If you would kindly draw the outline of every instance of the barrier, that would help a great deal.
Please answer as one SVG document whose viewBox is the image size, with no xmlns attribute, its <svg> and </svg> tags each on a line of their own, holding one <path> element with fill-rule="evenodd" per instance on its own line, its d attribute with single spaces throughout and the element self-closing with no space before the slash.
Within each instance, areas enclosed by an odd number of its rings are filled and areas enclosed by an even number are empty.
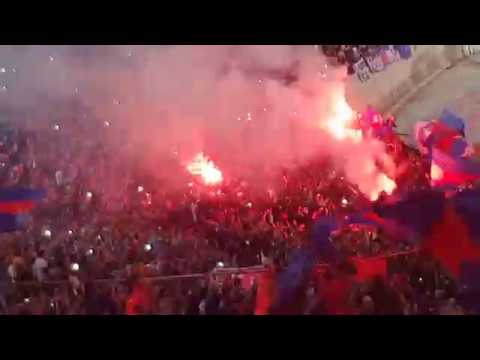
<svg viewBox="0 0 480 360">
<path fill-rule="evenodd" d="M 197 279 L 207 278 L 213 274 L 221 276 L 231 275 L 254 274 L 259 274 L 268 270 L 264 266 L 260 265 L 258 266 L 246 267 L 216 268 L 211 273 L 205 273 L 165 276 L 148 276 L 144 278 L 154 282 L 161 281 L 171 281 Z M 57 281 L 46 281 L 41 283 L 33 281 L 29 281 L 8 283 L 0 283 L 0 288 L 11 287 L 30 287 L 34 288 L 45 287 L 51 287 L 66 286 L 69 284 L 68 280 L 61 280 Z M 409 251 L 398 252 L 372 257 L 352 257 L 351 259 L 375 260 L 379 259 L 388 258 L 386 259 L 402 256 L 414 255 L 418 253 L 420 249 L 414 249 Z M 116 284 L 128 281 L 124 278 L 110 278 L 108 279 L 96 279 L 91 282 L 95 284 Z M 331 265 L 327 263 L 319 263 L 313 271 L 320 272 L 325 270 Z"/>
</svg>

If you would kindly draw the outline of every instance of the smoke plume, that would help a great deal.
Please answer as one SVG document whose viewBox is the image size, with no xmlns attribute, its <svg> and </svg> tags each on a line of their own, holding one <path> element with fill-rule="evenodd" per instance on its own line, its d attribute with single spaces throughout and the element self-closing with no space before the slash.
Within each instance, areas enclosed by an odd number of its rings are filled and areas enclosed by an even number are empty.
<svg viewBox="0 0 480 360">
<path fill-rule="evenodd" d="M 109 131 L 102 134 L 117 158 L 127 157 L 135 159 L 157 176 L 178 181 L 168 164 L 177 163 L 180 168 L 198 153 L 203 152 L 214 159 L 227 177 L 250 176 L 260 183 L 268 180 L 268 176 L 281 166 L 293 166 L 319 154 L 330 156 L 351 182 L 357 184 L 364 193 L 370 194 L 376 187 L 375 179 L 381 175 L 375 164 L 381 162 L 392 170 L 382 143 L 372 140 L 355 141 L 351 139 L 337 140 L 324 128 L 334 116 L 338 104 L 345 101 L 344 84 L 346 69 L 332 69 L 314 46 L 0 46 L 0 106 L 4 118 L 27 120 L 28 127 L 49 128 L 54 121 L 67 122 L 71 116 L 80 118 L 88 115 L 78 113 L 69 114 L 69 105 L 64 109 L 60 104 L 80 103 L 87 114 L 95 120 L 90 129 L 92 138 L 96 136 L 107 120 Z"/>
</svg>

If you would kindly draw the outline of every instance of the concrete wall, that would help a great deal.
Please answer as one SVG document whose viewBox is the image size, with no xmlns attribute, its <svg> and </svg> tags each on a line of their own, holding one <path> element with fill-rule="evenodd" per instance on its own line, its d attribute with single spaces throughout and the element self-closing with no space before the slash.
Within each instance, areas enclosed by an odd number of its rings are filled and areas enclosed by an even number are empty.
<svg viewBox="0 0 480 360">
<path fill-rule="evenodd" d="M 394 113 L 399 104 L 411 95 L 418 88 L 427 83 L 439 73 L 461 59 L 465 56 L 465 47 L 461 45 L 412 45 L 412 57 L 407 60 L 403 60 L 391 65 L 383 71 L 372 75 L 370 79 L 366 82 L 361 83 L 355 75 L 348 78 L 347 83 L 346 95 L 349 103 L 355 110 L 363 110 L 369 103 L 382 112 L 388 111 Z"/>
</svg>

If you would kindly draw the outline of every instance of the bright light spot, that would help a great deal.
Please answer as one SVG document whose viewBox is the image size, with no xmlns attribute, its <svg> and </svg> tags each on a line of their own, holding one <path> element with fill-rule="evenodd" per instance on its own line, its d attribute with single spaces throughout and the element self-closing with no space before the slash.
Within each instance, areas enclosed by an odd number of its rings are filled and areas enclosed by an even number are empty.
<svg viewBox="0 0 480 360">
<path fill-rule="evenodd" d="M 73 231 L 72 230 L 68 230 L 68 235 L 71 236 L 73 235 Z"/>
<path fill-rule="evenodd" d="M 436 181 L 437 181 L 441 180 L 444 176 L 443 170 L 438 166 L 436 164 L 432 164 L 431 167 L 431 172 L 430 174 L 431 180 Z"/>
<path fill-rule="evenodd" d="M 193 175 L 201 177 L 205 185 L 217 185 L 223 181 L 223 177 L 222 173 L 215 165 L 211 160 L 202 153 L 198 153 L 195 157 L 187 166 L 187 170 Z"/>
<path fill-rule="evenodd" d="M 224 263 L 222 262 L 218 262 L 217 265 L 217 267 L 223 268 L 224 267 Z"/>
<path fill-rule="evenodd" d="M 381 193 L 384 192 L 388 195 L 391 195 L 396 188 L 397 186 L 395 182 L 386 175 L 384 174 L 380 174 L 377 179 L 377 184 L 376 189 L 373 190 L 370 195 L 370 200 L 372 201 L 376 201 Z"/>
<path fill-rule="evenodd" d="M 105 127 L 109 127 L 110 126 L 110 122 L 109 121 L 105 121 L 104 124 Z"/>
<path fill-rule="evenodd" d="M 45 237 L 46 237 L 50 238 L 52 235 L 51 231 L 47 229 L 45 230 L 44 230 L 42 235 Z"/>
<path fill-rule="evenodd" d="M 87 250 L 87 255 L 93 255 L 94 251 L 91 247 L 90 249 Z"/>
<path fill-rule="evenodd" d="M 145 244 L 144 249 L 144 250 L 148 252 L 152 250 L 152 248 L 151 244 Z"/>
<path fill-rule="evenodd" d="M 246 205 L 247 208 L 252 208 L 253 204 L 250 202 L 249 201 Z"/>
<path fill-rule="evenodd" d="M 140 185 L 140 186 L 137 187 L 137 192 L 141 193 L 142 192 L 144 191 L 144 187 Z"/>
<path fill-rule="evenodd" d="M 28 304 L 29 302 L 30 304 L 30 298 L 26 297 L 28 298 L 24 298 L 24 302 Z"/>
<path fill-rule="evenodd" d="M 146 201 L 147 205 L 151 205 L 152 203 L 151 195 L 150 193 L 146 193 L 146 197 L 147 199 Z"/>
<path fill-rule="evenodd" d="M 7 70 L 3 67 L 0 68 L 0 73 L 5 73 L 6 71 Z"/>
<path fill-rule="evenodd" d="M 60 126 L 57 124 L 56 123 L 53 127 L 53 128 L 55 131 L 59 131 L 60 130 Z"/>
<path fill-rule="evenodd" d="M 10 70 L 14 73 L 16 73 L 16 68 L 14 67 Z"/>
<path fill-rule="evenodd" d="M 79 264 L 77 263 L 72 263 L 70 269 L 71 267 L 71 271 L 75 271 L 75 272 L 79 270 Z"/>
<path fill-rule="evenodd" d="M 2 85 L 0 89 L 2 92 L 6 92 L 8 89 L 9 88 L 5 85 Z"/>
<path fill-rule="evenodd" d="M 49 56 L 49 61 L 52 61 L 50 62 L 54 61 L 54 57 L 53 56 Z"/>
<path fill-rule="evenodd" d="M 330 134 L 338 140 L 351 139 L 355 142 L 360 142 L 362 139 L 362 134 L 360 130 L 350 128 L 354 119 L 356 115 L 346 101 L 344 97 L 339 97 L 334 104 L 330 118 L 328 120 L 324 126 Z"/>
<path fill-rule="evenodd" d="M 93 195 L 91 192 L 87 192 L 86 194 L 86 198 L 89 199 L 90 199 L 94 196 Z"/>
<path fill-rule="evenodd" d="M 349 205 L 348 204 L 348 200 L 344 198 L 343 198 L 341 202 L 343 206 Z"/>
</svg>

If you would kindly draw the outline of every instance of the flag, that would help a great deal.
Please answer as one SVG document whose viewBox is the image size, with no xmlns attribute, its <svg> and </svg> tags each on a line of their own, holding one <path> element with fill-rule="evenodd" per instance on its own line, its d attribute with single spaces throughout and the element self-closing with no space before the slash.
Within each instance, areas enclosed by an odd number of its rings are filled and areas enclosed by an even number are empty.
<svg viewBox="0 0 480 360">
<path fill-rule="evenodd" d="M 268 268 L 267 271 L 261 273 L 258 278 L 257 291 L 256 298 L 255 311 L 255 315 L 265 315 L 269 314 L 272 304 L 275 298 L 275 273 L 272 268 Z"/>
<path fill-rule="evenodd" d="M 320 256 L 324 261 L 333 262 L 338 261 L 338 252 L 334 247 L 330 240 L 331 233 L 340 227 L 337 221 L 334 217 L 323 217 L 316 222 L 313 229 L 310 244 L 301 248 L 292 251 L 290 255 L 289 263 L 285 269 L 277 274 L 274 281 L 270 286 L 270 290 L 264 292 L 271 295 L 269 302 L 266 301 L 268 295 L 260 295 L 266 297 L 262 301 L 269 304 L 270 310 L 276 313 L 288 313 L 291 307 L 295 305 L 311 276 L 314 268 Z"/>
<path fill-rule="evenodd" d="M 148 284 L 143 281 L 139 281 L 134 287 L 132 293 L 128 298 L 126 304 L 126 315 L 136 315 L 147 314 L 151 312 L 153 303 L 152 290 Z"/>
<path fill-rule="evenodd" d="M 35 204 L 42 200 L 45 196 L 45 192 L 43 190 L 39 190 L 22 188 L 4 188 L 0 190 L 0 214 L 15 214 L 28 212 L 32 210 Z"/>
<path fill-rule="evenodd" d="M 461 156 L 466 152 L 465 148 L 469 146 L 468 142 L 465 139 L 465 123 L 463 119 L 446 108 L 438 119 L 426 122 L 426 121 L 416 123 L 415 135 L 419 149 L 426 155 L 433 147 L 441 150 L 444 152 L 453 156 Z"/>
<path fill-rule="evenodd" d="M 465 123 L 463 119 L 448 109 L 444 109 L 438 120 L 438 124 L 446 129 L 447 129 L 465 136 Z"/>
<path fill-rule="evenodd" d="M 30 218 L 29 214 L 0 214 L 0 233 L 5 232 L 12 232 L 17 231 L 23 229 Z"/>
<path fill-rule="evenodd" d="M 375 207 L 375 211 L 380 218 L 388 219 L 408 227 L 422 239 L 421 246 L 435 258 L 453 275 L 459 280 L 463 290 L 467 292 L 466 299 L 480 299 L 480 225 L 478 219 L 480 219 L 480 189 L 456 192 L 452 197 L 448 198 L 441 192 L 433 190 L 414 193 L 396 204 L 382 205 Z"/>
<path fill-rule="evenodd" d="M 0 190 L 0 232 L 9 232 L 21 229 L 29 218 L 28 213 L 33 209 L 35 205 L 45 197 L 45 193 L 43 190 L 22 188 L 4 188 Z"/>
<path fill-rule="evenodd" d="M 469 182 L 472 182 L 480 179 L 480 163 L 470 158 L 456 158 L 440 150 L 434 148 L 432 152 L 431 165 L 431 178 L 432 186 L 437 187 L 437 186 L 444 187 L 454 187 L 463 185 Z"/>
</svg>

